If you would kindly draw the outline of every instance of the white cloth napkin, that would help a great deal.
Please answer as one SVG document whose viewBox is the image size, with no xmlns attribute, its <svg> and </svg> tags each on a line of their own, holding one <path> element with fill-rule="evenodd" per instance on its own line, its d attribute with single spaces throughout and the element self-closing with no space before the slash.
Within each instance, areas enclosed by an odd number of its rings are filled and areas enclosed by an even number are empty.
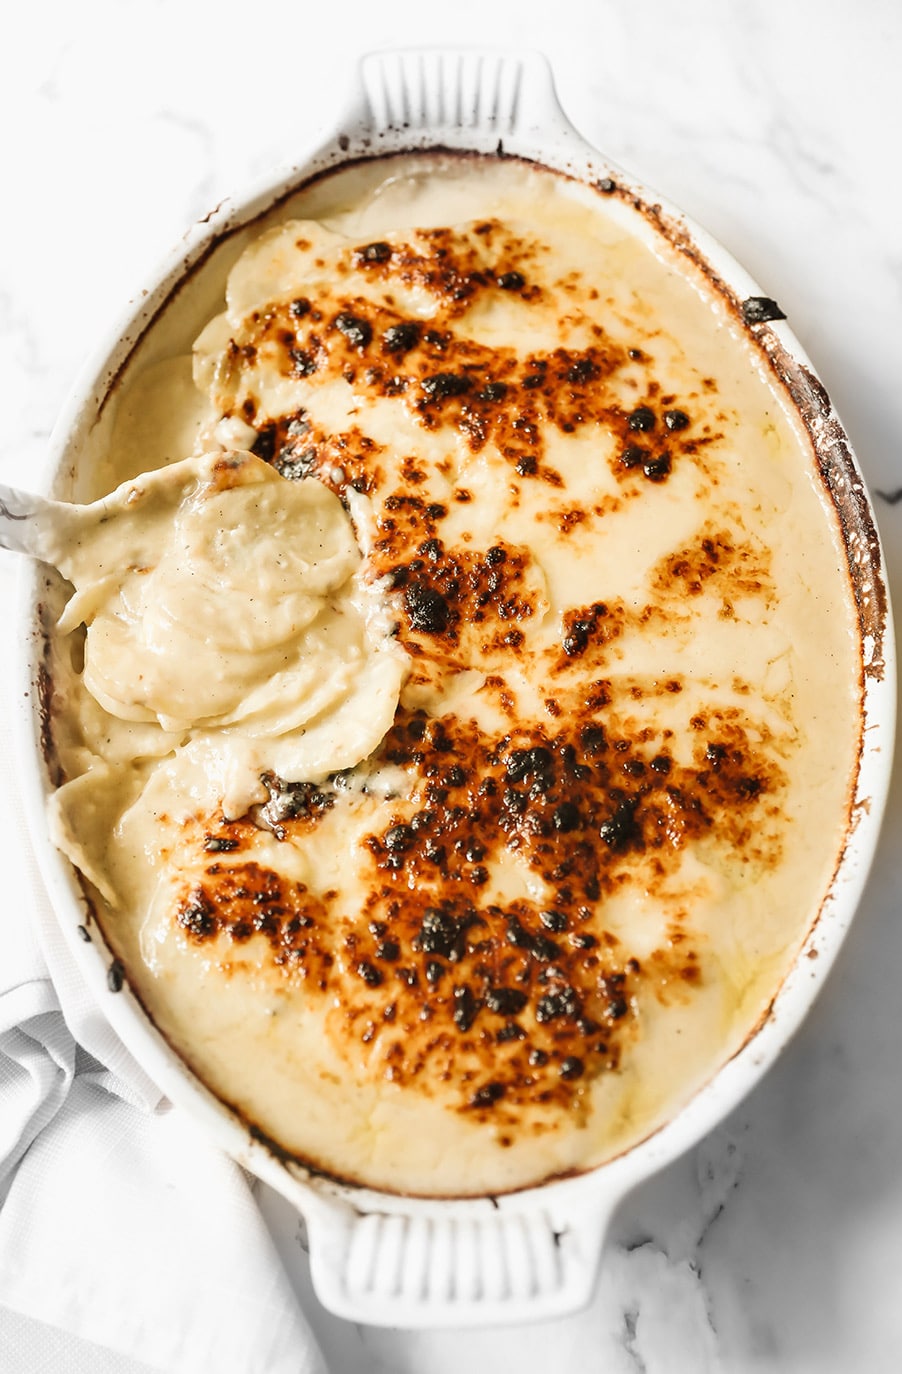
<svg viewBox="0 0 902 1374">
<path fill-rule="evenodd" d="M 204 1139 L 189 1119 L 170 1107 L 109 1028 L 80 978 L 48 905 L 16 795 L 8 684 L 0 686 L 0 1174 L 0 1305 L 171 1374 L 326 1374 L 324 1363 L 241 1169 Z M 10 579 L 5 567 L 0 578 L 0 602 L 9 607 Z M 4 659 L 12 656 L 7 632 Z"/>
</svg>

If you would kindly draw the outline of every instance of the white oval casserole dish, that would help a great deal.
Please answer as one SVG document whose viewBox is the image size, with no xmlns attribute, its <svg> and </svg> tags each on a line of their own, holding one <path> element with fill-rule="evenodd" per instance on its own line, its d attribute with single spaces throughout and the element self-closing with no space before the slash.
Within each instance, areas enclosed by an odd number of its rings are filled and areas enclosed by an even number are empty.
<svg viewBox="0 0 902 1374">
<path fill-rule="evenodd" d="M 192 1113 L 220 1145 L 294 1204 L 307 1220 L 314 1287 L 326 1307 L 355 1321 L 412 1327 L 513 1322 L 561 1314 L 586 1303 L 592 1291 L 608 1219 L 627 1191 L 697 1142 L 752 1088 L 797 1028 L 822 984 L 852 918 L 874 850 L 890 774 L 895 693 L 890 614 L 874 517 L 849 444 L 810 363 L 784 322 L 746 320 L 747 326 L 812 439 L 823 482 L 839 514 L 858 611 L 864 669 L 862 746 L 850 822 L 827 899 L 766 1016 L 741 1049 L 668 1125 L 617 1158 L 588 1173 L 498 1197 L 446 1200 L 396 1196 L 341 1184 L 279 1157 L 195 1079 L 157 1031 L 127 987 L 111 996 L 108 975 L 111 956 L 98 936 L 89 944 L 78 937 L 87 902 L 76 874 L 48 840 L 44 806 L 54 784 L 52 751 L 47 734 L 44 607 L 53 586 L 43 566 L 30 567 L 24 579 L 21 615 L 22 772 L 28 812 L 53 905 L 79 967 L 117 1034 L 169 1097 Z M 436 148 L 514 154 L 590 183 L 615 184 L 742 318 L 742 302 L 767 299 L 745 272 L 704 232 L 608 162 L 569 125 L 557 102 L 547 65 L 541 57 L 444 50 L 372 55 L 362 62 L 353 98 L 332 137 L 303 156 L 289 174 L 235 203 L 227 203 L 194 229 L 83 378 L 54 431 L 50 447 L 53 494 L 79 499 L 79 476 L 101 431 L 104 408 L 140 340 L 151 352 L 160 312 L 189 275 L 220 285 L 245 227 L 321 173 L 384 154 Z"/>
</svg>

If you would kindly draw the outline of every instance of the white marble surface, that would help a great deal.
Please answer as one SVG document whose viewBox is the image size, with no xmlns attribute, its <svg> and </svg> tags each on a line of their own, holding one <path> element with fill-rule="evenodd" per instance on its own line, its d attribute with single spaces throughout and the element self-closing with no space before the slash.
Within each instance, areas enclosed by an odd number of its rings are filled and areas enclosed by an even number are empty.
<svg viewBox="0 0 902 1374">
<path fill-rule="evenodd" d="M 36 484 L 52 423 L 82 362 L 185 227 L 231 190 L 290 157 L 298 139 L 338 109 L 347 63 L 359 51 L 400 42 L 457 40 L 538 47 L 553 60 L 564 105 L 577 125 L 611 156 L 694 215 L 728 246 L 786 311 L 839 408 L 873 490 L 902 490 L 902 184 L 900 177 L 902 10 L 895 0 L 723 0 L 478 3 L 468 0 L 431 8 L 406 0 L 314 6 L 301 0 L 220 1 L 215 7 L 190 0 L 49 0 L 17 8 L 16 30 L 7 27 L 0 111 L 3 214 L 0 220 L 0 480 Z M 534 1327 L 490 1332 L 408 1334 L 347 1326 L 317 1308 L 293 1218 L 265 1190 L 261 1199 L 334 1374 L 450 1374 L 464 1366 L 536 1373 L 576 1368 L 592 1374 L 887 1372 L 902 1368 L 902 879 L 898 855 L 902 798 L 897 784 L 861 912 L 818 1004 L 786 1054 L 745 1104 L 692 1153 L 623 1203 L 610 1238 L 596 1301 L 581 1315 Z M 40 1369 L 138 1370 L 96 1351 L 75 1348 L 8 1315 L 0 1323 L 0 1366 L 24 1374 Z M 902 604 L 902 505 L 877 502 L 897 604 Z"/>
</svg>

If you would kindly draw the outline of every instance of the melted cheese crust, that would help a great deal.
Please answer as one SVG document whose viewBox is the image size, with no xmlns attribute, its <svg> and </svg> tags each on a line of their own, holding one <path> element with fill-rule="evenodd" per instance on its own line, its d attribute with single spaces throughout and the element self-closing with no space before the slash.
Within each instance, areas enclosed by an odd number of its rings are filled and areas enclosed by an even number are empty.
<svg viewBox="0 0 902 1374">
<path fill-rule="evenodd" d="M 202 1079 L 286 1152 L 344 1179 L 421 1194 L 469 1194 L 513 1188 L 603 1162 L 664 1122 L 742 1044 L 768 1005 L 821 904 L 844 835 L 858 738 L 859 664 L 853 607 L 835 514 L 820 486 L 810 448 L 758 356 L 725 308 L 635 213 L 550 174 L 504 162 L 406 158 L 319 218 L 274 224 L 241 254 L 228 277 L 224 306 L 196 341 L 192 400 L 178 359 L 146 371 L 123 399 L 112 451 L 158 463 L 149 416 L 167 413 L 167 434 L 195 434 L 197 451 L 234 443 L 254 449 L 287 484 L 313 477 L 354 511 L 368 579 L 385 589 L 409 670 L 391 726 L 364 764 L 315 772 L 259 765 L 262 794 L 243 815 L 228 807 L 221 758 L 192 721 L 174 740 L 159 724 L 113 720 L 86 691 L 78 656 L 59 648 L 57 738 L 67 781 L 57 799 L 59 840 L 97 887 L 101 924 L 153 1018 Z"/>
</svg>

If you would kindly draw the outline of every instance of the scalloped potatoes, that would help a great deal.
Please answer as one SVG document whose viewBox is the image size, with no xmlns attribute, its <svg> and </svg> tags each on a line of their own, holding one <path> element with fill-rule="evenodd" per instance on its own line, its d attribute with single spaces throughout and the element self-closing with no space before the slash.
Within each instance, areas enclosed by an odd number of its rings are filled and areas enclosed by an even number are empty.
<svg viewBox="0 0 902 1374">
<path fill-rule="evenodd" d="M 196 340 L 194 399 L 176 395 L 199 452 L 252 447 L 291 579 L 264 538 L 251 573 L 218 581 L 234 519 L 216 497 L 169 521 L 157 592 L 135 572 L 101 648 L 59 666 L 60 841 L 97 888 L 102 927 L 155 1021 L 200 1077 L 283 1151 L 340 1177 L 416 1193 L 463 1194 L 514 1187 L 599 1163 L 655 1129 L 739 1047 L 767 1006 L 823 899 L 847 816 L 859 728 L 859 659 L 838 527 L 806 441 L 758 356 L 719 300 L 628 207 L 513 161 L 405 158 L 362 176 L 357 199 L 346 176 L 320 223 L 301 218 L 270 226 L 234 263 L 220 310 Z M 355 634 L 387 676 L 379 687 L 354 656 L 339 663 L 305 621 L 304 538 L 292 550 L 293 502 L 309 489 L 340 515 L 338 563 L 370 596 Z M 132 688 L 141 654 L 114 634 L 139 603 L 151 645 L 174 656 L 163 696 Z M 141 380 L 140 426 L 174 401 L 166 367 L 156 388 Z M 321 717 L 303 705 L 339 698 L 319 752 L 304 753 Z M 242 671 L 210 682 L 194 665 L 235 652 Z M 137 410 L 125 396 L 119 438 L 130 455 Z M 289 625 L 295 627 L 290 672 L 275 665 Z M 338 570 L 317 595 L 329 604 L 342 594 Z"/>
</svg>

